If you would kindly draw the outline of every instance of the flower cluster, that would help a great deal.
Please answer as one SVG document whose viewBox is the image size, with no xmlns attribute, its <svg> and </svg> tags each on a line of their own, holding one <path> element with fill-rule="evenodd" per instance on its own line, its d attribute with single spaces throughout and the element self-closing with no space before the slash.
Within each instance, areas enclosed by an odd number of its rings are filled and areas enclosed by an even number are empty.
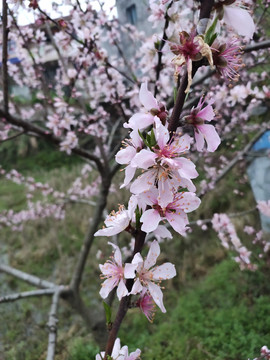
<svg viewBox="0 0 270 360">
<path fill-rule="evenodd" d="M 141 352 L 138 348 L 136 351 L 129 354 L 128 353 L 128 348 L 126 345 L 122 347 L 121 346 L 120 340 L 118 337 L 115 341 L 110 359 L 115 360 L 135 360 L 139 359 Z M 95 359 L 98 360 L 103 360 L 105 355 L 105 352 L 101 352 L 101 354 L 97 354 Z"/>
<path fill-rule="evenodd" d="M 171 234 L 161 222 L 167 221 L 175 231 L 182 235 L 186 233 L 188 222 L 187 213 L 199 208 L 200 200 L 195 194 L 196 189 L 192 181 L 198 176 L 195 165 L 187 156 L 193 140 L 189 134 L 181 134 L 180 130 L 170 135 L 168 128 L 168 113 L 164 105 L 158 102 L 148 89 L 147 83 L 143 83 L 139 93 L 139 99 L 144 108 L 139 112 L 134 114 L 124 126 L 131 129 L 130 138 L 123 142 L 124 147 L 116 154 L 116 162 L 125 165 L 125 178 L 122 187 L 129 187 L 132 194 L 127 209 L 121 204 L 119 210 L 108 215 L 105 221 L 106 227 L 97 231 L 94 236 L 113 236 L 125 230 L 132 233 L 141 230 L 147 234 L 152 233 L 158 238 L 171 238 Z M 146 260 L 140 253 L 134 253 L 131 263 L 123 264 L 121 251 L 117 245 L 109 243 L 114 249 L 114 253 L 110 260 L 100 267 L 104 281 L 100 291 L 101 297 L 106 298 L 116 286 L 118 299 L 130 295 L 140 295 L 136 304 L 151 322 L 155 311 L 155 303 L 164 312 L 163 296 L 160 286 L 161 281 L 173 278 L 176 274 L 174 264 L 166 263 L 160 266 L 154 266 L 160 253 L 159 243 L 155 239 L 151 244 Z M 204 124 L 213 120 L 215 115 L 212 107 L 213 101 L 209 101 L 208 105 L 204 106 L 205 101 L 202 97 L 197 107 L 192 109 L 189 115 L 184 118 L 187 124 L 193 127 L 198 151 L 202 151 L 206 140 L 208 151 L 214 152 L 220 143 L 220 139 L 213 125 Z"/>
<path fill-rule="evenodd" d="M 114 249 L 114 253 L 110 260 L 106 261 L 104 265 L 100 265 L 100 269 L 102 273 L 101 278 L 106 279 L 102 284 L 100 294 L 102 298 L 106 298 L 113 289 L 117 286 L 117 294 L 119 301 L 123 296 L 141 294 L 137 304 L 149 320 L 152 319 L 154 310 L 153 301 L 158 305 L 162 312 L 166 312 L 163 302 L 163 295 L 160 286 L 161 281 L 173 278 L 176 274 L 174 265 L 170 263 L 165 263 L 160 266 L 154 266 L 160 253 L 160 247 L 157 241 L 155 239 L 150 246 L 148 254 L 144 261 L 140 253 L 136 253 L 131 263 L 127 263 L 123 266 L 121 252 L 118 246 L 109 242 L 109 243 Z M 126 285 L 127 279 L 134 279 L 134 283 L 131 290 L 129 292 Z"/>
</svg>

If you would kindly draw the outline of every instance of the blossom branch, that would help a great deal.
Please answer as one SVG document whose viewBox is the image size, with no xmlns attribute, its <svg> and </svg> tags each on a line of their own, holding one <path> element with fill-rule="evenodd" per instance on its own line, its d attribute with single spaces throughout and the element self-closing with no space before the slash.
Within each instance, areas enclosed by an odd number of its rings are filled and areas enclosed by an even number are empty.
<svg viewBox="0 0 270 360">
<path fill-rule="evenodd" d="M 7 114 L 9 110 L 9 105 L 8 86 L 8 67 L 7 63 L 8 59 L 8 29 L 7 12 L 8 8 L 6 0 L 3 0 L 2 3 L 2 73 L 3 89 L 3 93 L 4 109 Z"/>
<path fill-rule="evenodd" d="M 19 34 L 23 41 L 25 49 L 26 49 L 28 54 L 33 62 L 33 66 L 35 70 L 39 75 L 43 93 L 48 99 L 49 97 L 49 90 L 46 80 L 45 82 L 44 74 L 41 70 L 40 67 L 36 61 L 36 60 L 29 46 L 29 40 L 28 42 L 25 36 L 22 32 L 20 28 L 12 11 L 10 9 L 9 12 L 10 13 L 13 20 L 13 22 Z M 47 113 L 47 101 L 43 101 L 43 104 L 45 112 Z"/>
<path fill-rule="evenodd" d="M 90 47 L 88 46 L 79 39 L 78 39 L 76 35 L 59 25 L 59 23 L 55 20 L 50 17 L 46 12 L 41 9 L 39 5 L 38 5 L 37 9 L 39 10 L 41 14 L 45 16 L 45 18 L 55 24 L 59 30 L 62 30 L 67 34 L 75 41 L 81 45 L 83 45 L 87 47 L 90 51 L 93 51 L 94 46 L 94 41 L 91 41 L 91 45 Z M 115 70 L 125 78 L 135 85 L 136 81 L 129 76 L 124 72 L 122 71 L 117 67 L 111 64 L 107 59 L 104 60 L 106 66 L 114 69 Z"/>
<path fill-rule="evenodd" d="M 116 338 L 122 322 L 128 310 L 130 301 L 131 295 L 122 298 L 119 305 L 118 311 L 114 320 L 112 328 L 110 332 L 106 348 L 105 356 L 104 359 L 106 360 L 108 357 L 108 355 L 111 355 Z M 135 238 L 135 243 L 134 250 L 132 255 L 132 259 L 136 253 L 141 253 L 142 249 L 143 248 L 146 236 L 146 233 L 141 230 L 139 230 L 136 235 Z M 133 279 L 128 279 L 126 283 L 127 290 L 130 292 L 132 288 L 134 281 Z"/>
<path fill-rule="evenodd" d="M 59 145 L 61 141 L 62 140 L 51 133 L 38 126 L 26 121 L 25 120 L 16 118 L 11 115 L 0 109 L 0 117 L 2 117 L 6 119 L 10 124 L 23 128 L 26 133 L 30 132 L 35 134 L 42 138 L 43 138 L 57 145 Z M 91 160 L 95 162 L 98 169 L 102 174 L 104 171 L 103 165 L 98 157 L 92 154 L 85 150 L 78 147 L 74 147 L 76 148 L 71 149 L 72 153 L 73 153 L 87 159 Z"/>
<path fill-rule="evenodd" d="M 168 130 L 169 130 L 171 134 L 177 130 L 179 120 L 183 107 L 186 97 L 186 91 L 188 84 L 188 71 L 186 70 L 181 80 L 180 86 L 179 86 L 176 99 L 175 105 L 170 119 L 169 122 Z M 205 18 L 209 18 L 210 16 L 211 11 L 214 4 L 214 0 L 208 0 L 206 1 L 202 0 L 201 2 L 201 6 L 199 18 L 201 19 Z M 201 65 L 201 60 L 200 62 L 196 62 L 194 67 L 193 68 L 192 72 L 192 76 L 193 78 L 197 70 Z"/>
</svg>

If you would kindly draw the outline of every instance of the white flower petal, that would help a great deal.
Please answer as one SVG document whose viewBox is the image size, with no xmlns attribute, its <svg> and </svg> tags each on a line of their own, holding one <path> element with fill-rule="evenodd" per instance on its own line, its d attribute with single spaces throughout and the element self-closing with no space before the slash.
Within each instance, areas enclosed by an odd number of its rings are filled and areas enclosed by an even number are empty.
<svg viewBox="0 0 270 360">
<path fill-rule="evenodd" d="M 141 84 L 140 92 L 139 93 L 139 97 L 140 101 L 144 107 L 148 110 L 155 109 L 159 109 L 157 101 L 152 94 L 148 89 L 147 82 L 145 82 Z"/>
<path fill-rule="evenodd" d="M 141 227 L 142 231 L 148 233 L 156 229 L 158 225 L 161 220 L 161 218 L 157 210 L 151 209 L 147 210 L 141 215 L 140 222 L 142 222 L 142 226 Z"/>
<path fill-rule="evenodd" d="M 163 294 L 159 286 L 155 284 L 150 281 L 147 284 L 149 291 L 154 301 L 159 307 L 164 314 L 166 311 L 166 310 L 163 303 Z"/>
<path fill-rule="evenodd" d="M 148 270 L 149 269 L 153 266 L 155 265 L 157 259 L 160 254 L 160 247 L 157 241 L 155 240 L 151 243 L 150 248 L 147 257 L 144 263 L 144 268 Z"/>
<path fill-rule="evenodd" d="M 117 295 L 120 302 L 121 298 L 127 295 L 128 295 L 128 291 L 124 282 L 123 279 L 121 279 L 117 288 Z"/>
<path fill-rule="evenodd" d="M 153 275 L 153 279 L 158 281 L 163 280 L 165 280 L 173 278 L 176 274 L 175 265 L 174 265 L 170 263 L 165 263 L 160 266 L 155 267 L 155 268 L 151 271 Z"/>
</svg>

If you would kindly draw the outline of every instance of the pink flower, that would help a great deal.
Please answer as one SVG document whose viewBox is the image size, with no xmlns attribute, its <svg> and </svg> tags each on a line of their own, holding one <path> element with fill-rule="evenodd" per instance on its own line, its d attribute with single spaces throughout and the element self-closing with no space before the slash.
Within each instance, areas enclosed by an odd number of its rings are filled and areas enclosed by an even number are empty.
<svg viewBox="0 0 270 360">
<path fill-rule="evenodd" d="M 130 189 L 132 193 L 137 194 L 150 190 L 154 184 L 157 184 L 159 193 L 159 203 L 163 207 L 173 200 L 173 191 L 178 189 L 181 185 L 182 189 L 186 187 L 191 191 L 195 191 L 195 187 L 190 180 L 198 176 L 195 166 L 191 161 L 183 157 L 183 156 L 190 147 L 191 139 L 189 135 L 179 136 L 178 134 L 169 141 L 169 133 L 166 127 L 161 124 L 160 120 L 156 117 L 155 122 L 155 128 L 153 129 L 156 141 L 156 145 L 151 149 L 143 149 L 135 155 L 134 159 L 131 162 L 131 166 L 147 170 L 133 182 Z"/>
<path fill-rule="evenodd" d="M 213 61 L 216 68 L 220 75 L 227 80 L 237 80 L 239 76 L 238 73 L 239 68 L 242 67 L 241 48 L 238 44 L 238 39 L 233 39 L 228 41 L 220 45 L 221 44 L 214 43 L 212 46 L 213 49 L 216 49 L 216 51 L 213 51 Z"/>
<path fill-rule="evenodd" d="M 188 223 L 188 218 L 186 214 L 187 213 L 197 209 L 200 204 L 200 200 L 194 193 L 186 192 L 173 192 L 173 201 L 166 205 L 166 207 L 161 207 L 158 198 L 158 192 L 154 187 L 152 190 L 145 194 L 145 203 L 153 207 L 145 211 L 142 215 L 140 221 L 143 223 L 141 228 L 144 232 L 148 233 L 155 230 L 158 226 L 160 221 L 164 219 L 168 221 L 175 231 L 182 235 L 184 235 L 186 231 L 186 226 Z"/>
<path fill-rule="evenodd" d="M 118 337 L 115 341 L 112 352 L 111 357 L 112 360 L 135 360 L 139 359 L 140 353 L 141 355 L 141 350 L 137 349 L 134 353 L 133 351 L 129 356 L 128 352 L 128 348 L 126 345 L 121 348 L 120 340 Z M 103 360 L 105 355 L 105 352 L 101 352 L 101 354 L 97 354 L 95 359 L 98 360 Z"/>
<path fill-rule="evenodd" d="M 102 283 L 100 292 L 100 296 L 105 299 L 114 288 L 118 285 L 117 291 L 117 295 L 119 300 L 124 296 L 128 295 L 128 291 L 125 284 L 124 279 L 124 269 L 122 263 L 122 256 L 119 247 L 113 243 L 109 242 L 110 246 L 111 244 L 115 250 L 114 254 L 111 260 L 106 261 L 104 265 L 99 265 L 101 271 L 103 275 L 102 277 L 107 279 Z"/>
<path fill-rule="evenodd" d="M 147 111 L 134 114 L 129 120 L 129 122 L 122 125 L 126 128 L 130 128 L 136 131 L 144 129 L 153 124 L 156 115 L 161 121 L 165 121 L 167 116 L 167 112 L 164 105 L 158 103 L 158 102 L 154 97 L 147 87 L 147 82 L 142 83 L 139 94 L 139 98 L 141 103 Z"/>
<path fill-rule="evenodd" d="M 149 292 L 155 302 L 160 308 L 162 312 L 166 312 L 163 302 L 163 295 L 159 285 L 157 284 L 161 281 L 173 278 L 176 274 L 175 266 L 170 263 L 165 263 L 160 266 L 154 266 L 158 257 L 160 253 L 160 248 L 158 243 L 155 239 L 151 244 L 148 254 L 144 261 L 140 253 L 136 253 L 132 261 L 132 264 L 126 264 L 125 269 L 125 278 L 135 278 L 135 270 L 134 265 L 136 266 L 136 270 L 137 278 L 135 281 L 130 294 L 136 294 L 142 292 L 146 288 Z"/>
<path fill-rule="evenodd" d="M 214 126 L 209 124 L 205 124 L 205 120 L 209 122 L 213 120 L 215 116 L 215 114 L 211 105 L 212 105 L 214 101 L 210 100 L 208 105 L 202 108 L 204 104 L 205 100 L 202 96 L 196 108 L 192 108 L 190 115 L 186 116 L 185 118 L 188 124 L 192 125 L 194 129 L 197 150 L 202 151 L 204 146 L 205 140 L 207 144 L 207 150 L 210 152 L 214 152 L 220 144 L 220 138 L 216 131 Z"/>
<path fill-rule="evenodd" d="M 149 321 L 153 323 L 156 307 L 154 301 L 152 297 L 146 289 L 147 288 L 144 288 L 136 304 L 141 310 Z"/>
<path fill-rule="evenodd" d="M 261 349 L 261 355 L 264 356 L 264 359 L 269 360 L 270 358 L 270 350 L 265 344 Z"/>
<path fill-rule="evenodd" d="M 112 236 L 117 234 L 123 231 L 129 226 L 130 220 L 129 211 L 125 210 L 123 205 L 120 205 L 119 210 L 118 212 L 113 211 L 109 214 L 104 222 L 107 227 L 99 230 L 93 235 L 95 236 Z"/>
<path fill-rule="evenodd" d="M 184 92 L 188 93 L 192 82 L 192 67 L 193 61 L 198 61 L 205 57 L 206 57 L 211 67 L 213 67 L 212 53 L 209 45 L 205 43 L 202 37 L 196 35 L 195 30 L 189 34 L 184 31 L 179 32 L 179 40 L 180 44 L 176 43 L 171 43 L 170 46 L 171 51 L 176 55 L 172 60 L 172 62 L 175 66 L 175 78 L 177 79 L 181 68 L 185 63 L 187 67 L 188 77 L 188 83 L 187 88 Z"/>
<path fill-rule="evenodd" d="M 258 201 L 257 203 L 257 207 L 262 214 L 268 217 L 270 217 L 270 200 L 266 201 Z"/>
</svg>

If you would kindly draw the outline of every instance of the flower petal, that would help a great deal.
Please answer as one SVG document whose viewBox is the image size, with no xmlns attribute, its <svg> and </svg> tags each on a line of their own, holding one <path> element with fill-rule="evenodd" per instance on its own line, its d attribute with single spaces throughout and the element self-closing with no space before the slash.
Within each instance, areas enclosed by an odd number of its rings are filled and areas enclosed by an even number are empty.
<svg viewBox="0 0 270 360">
<path fill-rule="evenodd" d="M 197 117 L 198 117 L 206 121 L 210 121 L 214 119 L 215 115 L 213 108 L 209 103 L 207 106 L 202 109 L 202 110 L 198 112 Z"/>
<path fill-rule="evenodd" d="M 121 279 L 117 288 L 117 295 L 120 302 L 121 298 L 127 295 L 128 295 L 128 291 L 124 282 L 123 279 Z"/>
<path fill-rule="evenodd" d="M 176 274 L 175 265 L 174 265 L 170 263 L 165 263 L 160 266 L 155 267 L 152 271 L 151 271 L 153 275 L 153 279 L 158 281 L 163 280 L 167 280 L 172 278 L 177 275 Z"/>
<path fill-rule="evenodd" d="M 221 142 L 219 135 L 218 135 L 214 126 L 209 124 L 203 124 L 205 125 L 201 125 L 197 126 L 197 127 L 203 136 L 205 140 L 207 143 L 207 150 L 210 152 L 214 152 L 220 144 Z"/>
<path fill-rule="evenodd" d="M 135 155 L 131 162 L 131 166 L 144 169 L 147 169 L 152 166 L 156 164 L 155 160 L 158 156 L 153 152 L 149 150 L 143 149 L 140 152 Z"/>
<path fill-rule="evenodd" d="M 171 239 L 172 239 L 172 235 L 170 231 L 166 228 L 167 227 L 163 225 L 159 225 L 155 231 L 154 229 L 154 234 L 157 238 L 159 240 L 164 238 Z"/>
<path fill-rule="evenodd" d="M 109 294 L 112 290 L 117 284 L 118 283 L 118 279 L 114 277 L 107 279 L 101 284 L 101 289 L 99 293 L 100 295 L 103 299 L 107 298 Z"/>
<path fill-rule="evenodd" d="M 154 185 L 156 176 L 156 170 L 151 170 L 147 171 L 141 175 L 131 184 L 130 191 L 134 194 L 139 194 L 145 191 L 147 191 Z"/>
<path fill-rule="evenodd" d="M 139 293 L 143 290 L 143 286 L 141 284 L 139 279 L 136 279 L 136 281 L 134 283 L 131 291 L 130 294 L 135 295 L 138 293 Z"/>
<path fill-rule="evenodd" d="M 117 338 L 114 343 L 114 344 L 112 352 L 112 358 L 116 358 L 115 359 L 118 357 L 121 347 L 120 340 L 121 339 Z"/>
<path fill-rule="evenodd" d="M 225 22 L 235 30 L 239 35 L 248 37 L 251 40 L 255 31 L 255 25 L 252 18 L 248 12 L 248 11 L 238 7 L 228 6 L 224 6 L 224 14 L 223 18 Z"/>
<path fill-rule="evenodd" d="M 125 177 L 124 182 L 120 187 L 120 189 L 127 186 L 130 182 L 134 176 L 135 172 L 136 172 L 136 168 L 133 167 L 129 165 L 125 168 Z"/>
<path fill-rule="evenodd" d="M 115 262 L 116 262 L 118 266 L 122 267 L 122 257 L 121 252 L 118 246 L 115 244 L 111 242 L 108 242 L 108 244 L 109 244 L 115 249 L 114 256 Z"/>
<path fill-rule="evenodd" d="M 151 243 L 150 248 L 147 257 L 144 263 L 144 268 L 147 270 L 151 268 L 151 267 L 155 265 L 157 259 L 160 254 L 160 247 L 157 241 L 155 240 Z"/>
<path fill-rule="evenodd" d="M 179 234 L 184 236 L 186 232 L 186 226 L 188 222 L 188 220 L 187 215 L 182 211 L 181 213 L 179 210 L 179 213 L 166 213 L 166 218 L 174 230 L 179 233 Z"/>
<path fill-rule="evenodd" d="M 159 211 L 157 211 L 153 209 L 149 209 L 144 212 L 140 219 L 140 222 L 142 222 L 142 226 L 141 228 L 144 232 L 148 233 L 156 229 L 158 225 L 161 220 L 161 218 L 158 212 Z"/>
<path fill-rule="evenodd" d="M 135 277 L 135 271 L 137 268 L 138 264 L 125 263 L 127 264 L 125 264 L 124 273 L 124 277 L 127 279 L 134 279 Z"/>
<path fill-rule="evenodd" d="M 155 109 L 159 109 L 157 100 L 156 100 L 152 94 L 148 89 L 147 82 L 145 82 L 141 84 L 140 92 L 139 93 L 139 97 L 140 101 L 144 107 L 148 110 Z"/>
<path fill-rule="evenodd" d="M 152 297 L 155 302 L 159 307 L 164 314 L 166 311 L 166 310 L 163 303 L 163 294 L 159 286 L 155 284 L 150 281 L 147 284 L 149 291 Z"/>
<path fill-rule="evenodd" d="M 197 151 L 199 151 L 199 152 L 203 150 L 204 144 L 204 137 L 203 135 L 198 128 L 197 126 L 194 130 L 194 132 L 196 144 Z"/>
<path fill-rule="evenodd" d="M 145 128 L 154 123 L 154 116 L 149 113 L 136 113 L 130 118 L 128 123 L 124 123 L 123 127 L 124 126 L 126 128 L 130 128 L 136 131 L 141 130 Z"/>
</svg>

